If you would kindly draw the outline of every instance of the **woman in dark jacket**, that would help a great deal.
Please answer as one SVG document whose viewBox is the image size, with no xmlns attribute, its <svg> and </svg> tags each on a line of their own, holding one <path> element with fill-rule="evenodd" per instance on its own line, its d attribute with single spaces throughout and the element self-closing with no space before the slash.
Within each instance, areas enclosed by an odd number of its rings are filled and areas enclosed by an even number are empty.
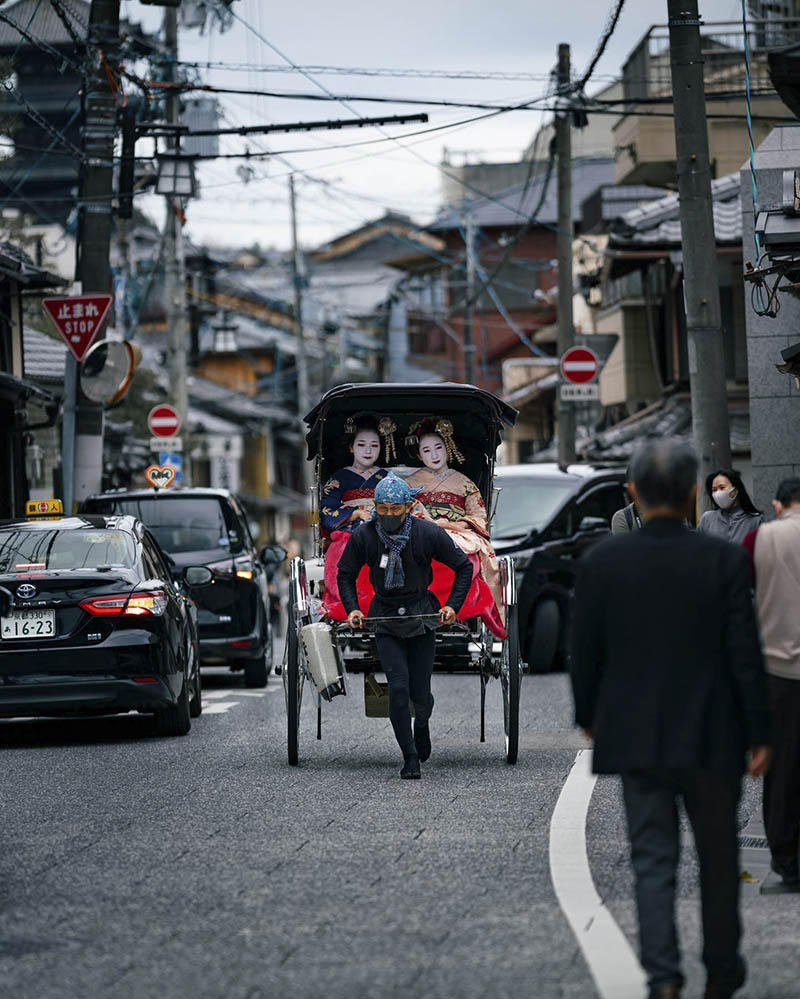
<svg viewBox="0 0 800 999">
<path fill-rule="evenodd" d="M 731 469 L 720 469 L 710 474 L 706 479 L 705 488 L 714 508 L 702 514 L 698 527 L 701 532 L 724 539 L 736 544 L 741 544 L 748 533 L 759 526 L 763 521 L 763 515 L 755 507 L 747 492 L 739 473 Z"/>
</svg>

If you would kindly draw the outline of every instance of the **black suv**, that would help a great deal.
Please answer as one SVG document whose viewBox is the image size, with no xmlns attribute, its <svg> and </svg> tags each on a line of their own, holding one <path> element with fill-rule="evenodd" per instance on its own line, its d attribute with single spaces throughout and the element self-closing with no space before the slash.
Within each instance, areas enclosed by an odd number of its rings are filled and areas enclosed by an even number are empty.
<svg viewBox="0 0 800 999">
<path fill-rule="evenodd" d="M 495 471 L 495 487 L 499 489 L 492 524 L 492 541 L 498 555 L 510 555 L 514 560 L 517 573 L 521 651 L 532 673 L 547 673 L 558 662 L 565 663 L 570 619 L 570 606 L 576 572 L 576 561 L 586 549 L 608 533 L 612 514 L 627 503 L 624 491 L 625 471 L 580 464 L 570 465 L 565 471 L 556 464 L 499 465 Z"/>
<path fill-rule="evenodd" d="M 86 513 L 132 514 L 146 525 L 178 570 L 188 565 L 205 565 L 214 572 L 213 583 L 193 593 L 197 607 L 201 665 L 228 664 L 232 670 L 244 669 L 246 686 L 264 687 L 273 662 L 273 641 L 266 569 L 277 557 L 276 546 L 265 546 L 259 553 L 255 547 L 245 514 L 236 496 L 224 489 L 188 487 L 165 490 L 111 491 L 90 497 L 82 507 Z"/>
</svg>

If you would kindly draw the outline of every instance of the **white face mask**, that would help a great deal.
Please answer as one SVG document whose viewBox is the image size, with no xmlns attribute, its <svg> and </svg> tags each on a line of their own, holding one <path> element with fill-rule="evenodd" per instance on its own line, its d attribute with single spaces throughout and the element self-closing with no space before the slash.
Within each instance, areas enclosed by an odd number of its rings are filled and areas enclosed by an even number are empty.
<svg viewBox="0 0 800 999">
<path fill-rule="evenodd" d="M 712 498 L 719 508 L 726 510 L 732 506 L 735 500 L 735 489 L 727 490 L 719 490 L 712 492 Z"/>
</svg>

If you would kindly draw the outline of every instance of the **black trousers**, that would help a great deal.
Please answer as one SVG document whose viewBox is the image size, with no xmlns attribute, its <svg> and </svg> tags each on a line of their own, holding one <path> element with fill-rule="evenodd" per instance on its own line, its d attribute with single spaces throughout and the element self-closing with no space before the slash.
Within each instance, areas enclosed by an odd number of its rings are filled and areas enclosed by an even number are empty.
<svg viewBox="0 0 800 999">
<path fill-rule="evenodd" d="M 652 986 L 683 983 L 674 912 L 676 877 L 680 845 L 678 801 L 681 797 L 692 827 L 699 860 L 704 945 L 703 958 L 709 982 L 733 990 L 741 983 L 745 965 L 739 955 L 741 930 L 739 914 L 739 870 L 736 813 L 741 791 L 741 776 L 734 774 L 722 774 L 696 770 L 651 770 L 621 775 L 628 822 L 639 920 L 641 962 Z"/>
<path fill-rule="evenodd" d="M 769 675 L 768 680 L 773 719 L 773 756 L 770 769 L 764 781 L 763 800 L 763 813 L 766 833 L 772 856 L 780 864 L 797 865 L 800 846 L 800 681 Z"/>
<path fill-rule="evenodd" d="M 389 688 L 389 708 L 390 720 L 399 746 L 404 755 L 416 753 L 411 724 L 410 701 L 414 704 L 416 724 L 426 724 L 430 718 L 434 701 L 431 691 L 431 682 L 435 651 L 435 632 L 427 631 L 421 635 L 403 638 L 385 634 L 376 634 L 376 643 L 381 665 L 386 675 Z"/>
</svg>

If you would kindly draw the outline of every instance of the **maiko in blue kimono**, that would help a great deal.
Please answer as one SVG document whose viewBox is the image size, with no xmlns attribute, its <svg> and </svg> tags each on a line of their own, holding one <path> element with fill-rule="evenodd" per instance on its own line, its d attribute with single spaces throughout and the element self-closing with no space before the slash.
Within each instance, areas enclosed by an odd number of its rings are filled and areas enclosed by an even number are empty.
<svg viewBox="0 0 800 999">
<path fill-rule="evenodd" d="M 372 414 L 359 414 L 349 419 L 345 427 L 345 433 L 352 435 L 350 450 L 353 456 L 352 464 L 335 472 L 323 486 L 320 521 L 323 532 L 329 537 L 336 531 L 353 531 L 364 521 L 370 519 L 374 505 L 374 489 L 387 473 L 385 468 L 376 467 L 381 455 L 382 437 L 385 441 L 387 462 L 394 450 L 393 434 L 396 428 L 393 422 L 386 417 L 379 419 Z"/>
</svg>

